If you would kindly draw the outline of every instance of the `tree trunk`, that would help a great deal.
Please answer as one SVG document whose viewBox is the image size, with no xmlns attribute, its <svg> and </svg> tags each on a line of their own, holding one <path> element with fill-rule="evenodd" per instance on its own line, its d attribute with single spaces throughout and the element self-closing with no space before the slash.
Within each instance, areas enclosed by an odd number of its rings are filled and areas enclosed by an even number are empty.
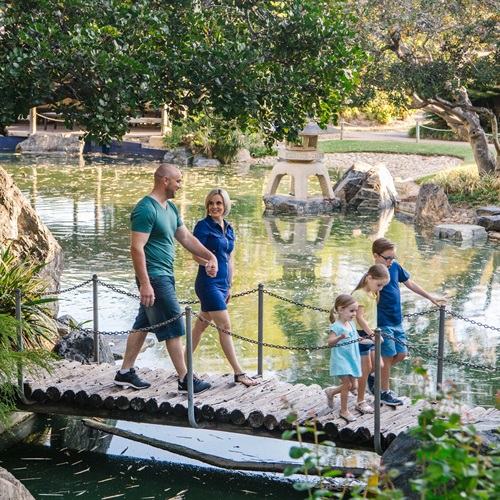
<svg viewBox="0 0 500 500">
<path fill-rule="evenodd" d="M 480 122 L 479 108 L 474 108 L 471 103 L 465 91 L 464 90 L 454 103 L 440 98 L 432 99 L 425 101 L 415 97 L 415 101 L 419 102 L 419 106 L 432 112 L 444 119 L 453 132 L 470 143 L 477 166 L 480 177 L 485 175 L 494 173 L 496 165 L 495 158 L 489 147 L 488 139 Z"/>
</svg>

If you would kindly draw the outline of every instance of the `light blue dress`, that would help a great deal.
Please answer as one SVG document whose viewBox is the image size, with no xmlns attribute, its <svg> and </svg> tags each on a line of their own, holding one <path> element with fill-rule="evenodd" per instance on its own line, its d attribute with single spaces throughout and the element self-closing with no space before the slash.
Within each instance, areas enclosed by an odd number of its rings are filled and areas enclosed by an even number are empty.
<svg viewBox="0 0 500 500">
<path fill-rule="evenodd" d="M 348 336 L 348 338 L 341 339 L 336 345 L 336 347 L 331 347 L 330 371 L 330 376 L 344 376 L 361 377 L 361 362 L 359 350 L 357 342 L 345 346 L 341 346 L 353 340 L 358 339 L 358 334 L 354 322 L 349 322 L 349 328 L 346 328 L 341 322 L 337 321 L 330 326 L 330 332 L 334 332 L 337 336 L 345 332 Z"/>
</svg>

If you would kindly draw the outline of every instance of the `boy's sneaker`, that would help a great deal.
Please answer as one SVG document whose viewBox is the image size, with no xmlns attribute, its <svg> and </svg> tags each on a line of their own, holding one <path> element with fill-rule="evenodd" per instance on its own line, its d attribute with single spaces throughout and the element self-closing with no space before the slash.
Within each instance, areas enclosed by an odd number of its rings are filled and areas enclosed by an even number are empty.
<svg viewBox="0 0 500 500">
<path fill-rule="evenodd" d="M 368 390 L 373 396 L 374 394 L 374 390 L 375 378 L 373 374 L 369 374 L 368 378 L 367 379 L 367 384 Z"/>
<path fill-rule="evenodd" d="M 211 387 L 210 383 L 193 376 L 193 392 L 198 394 L 203 392 L 207 390 Z M 178 379 L 178 391 L 188 391 L 187 382 L 187 375 L 183 380 Z"/>
<path fill-rule="evenodd" d="M 404 404 L 402 400 L 395 397 L 395 394 L 391 391 L 384 391 L 386 392 L 381 392 L 381 402 L 389 406 L 399 406 Z"/>
<path fill-rule="evenodd" d="M 151 385 L 150 383 L 142 380 L 137 374 L 134 368 L 132 368 L 126 373 L 121 375 L 120 371 L 117 371 L 114 381 L 115 385 L 126 387 L 131 387 L 137 390 L 145 389 L 150 387 Z"/>
</svg>

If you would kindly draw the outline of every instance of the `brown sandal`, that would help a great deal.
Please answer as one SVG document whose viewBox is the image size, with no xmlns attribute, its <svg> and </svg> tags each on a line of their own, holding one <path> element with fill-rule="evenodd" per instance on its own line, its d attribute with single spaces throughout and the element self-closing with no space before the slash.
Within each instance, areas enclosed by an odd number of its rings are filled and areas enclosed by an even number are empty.
<svg viewBox="0 0 500 500">
<path fill-rule="evenodd" d="M 236 383 L 240 383 L 248 387 L 254 386 L 258 384 L 258 382 L 250 377 L 245 373 L 241 373 L 239 374 L 234 374 L 234 380 Z"/>
</svg>

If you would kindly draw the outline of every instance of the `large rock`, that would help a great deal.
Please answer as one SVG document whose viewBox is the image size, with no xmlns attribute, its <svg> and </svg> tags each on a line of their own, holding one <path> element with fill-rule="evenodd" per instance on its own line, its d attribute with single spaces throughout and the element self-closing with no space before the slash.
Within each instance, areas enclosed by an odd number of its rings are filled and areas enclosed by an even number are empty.
<svg viewBox="0 0 500 500">
<path fill-rule="evenodd" d="M 433 183 L 426 183 L 421 186 L 417 197 L 415 211 L 415 222 L 417 225 L 430 226 L 437 223 L 450 214 L 451 208 L 446 194 L 441 186 Z"/>
<path fill-rule="evenodd" d="M 362 211 L 375 211 L 388 209 L 396 206 L 397 198 L 397 193 L 392 176 L 383 163 L 372 166 L 365 163 L 358 162 L 348 169 L 341 179 L 337 182 L 333 189 L 335 197 L 340 199 L 343 206 L 347 209 Z"/>
<path fill-rule="evenodd" d="M 500 215 L 496 215 L 494 216 L 478 216 L 476 220 L 477 225 L 484 227 L 488 231 L 500 232 Z"/>
<path fill-rule="evenodd" d="M 0 498 L 3 500 L 35 500 L 35 497 L 33 497 L 26 487 L 10 473 L 6 470 L 0 467 Z"/>
<path fill-rule="evenodd" d="M 276 213 L 287 215 L 299 215 L 330 214 L 341 209 L 341 204 L 340 200 L 336 198 L 332 199 L 326 199 L 321 196 L 315 197 L 311 197 L 306 200 L 299 200 L 290 196 L 273 194 L 275 195 L 264 195 L 263 198 L 265 205 L 267 214 Z"/>
<path fill-rule="evenodd" d="M 27 139 L 16 146 L 16 152 L 27 154 L 44 154 L 49 153 L 55 155 L 80 155 L 83 153 L 84 143 L 76 134 L 33 134 Z"/>
<path fill-rule="evenodd" d="M 434 227 L 434 235 L 438 238 L 462 242 L 467 241 L 485 241 L 487 238 L 487 233 L 484 227 L 478 225 L 460 224 L 449 224 L 451 225 L 442 224 Z"/>
<path fill-rule="evenodd" d="M 192 166 L 194 154 L 190 148 L 181 147 L 170 150 L 166 152 L 163 158 L 163 162 L 183 166 Z"/>
<path fill-rule="evenodd" d="M 500 215 L 500 207 L 498 206 L 487 206 L 485 207 L 480 207 L 476 209 L 476 214 L 479 216 L 496 216 Z"/>
<path fill-rule="evenodd" d="M 54 347 L 53 351 L 58 355 L 66 359 L 78 361 L 83 364 L 88 364 L 94 361 L 94 341 L 93 334 L 77 330 L 63 336 Z M 99 362 L 104 363 L 115 364 L 115 360 L 107 341 L 104 341 L 99 334 Z"/>
<path fill-rule="evenodd" d="M 23 258 L 29 255 L 34 262 L 48 264 L 41 270 L 41 276 L 50 281 L 49 291 L 58 290 L 60 278 L 63 270 L 63 251 L 53 236 L 15 184 L 11 176 L 0 167 L 0 244 L 6 246 L 10 244 L 15 255 Z"/>
<path fill-rule="evenodd" d="M 218 159 L 214 158 L 208 158 L 202 155 L 195 155 L 193 159 L 192 167 L 218 167 L 222 164 L 221 163 Z"/>
</svg>

